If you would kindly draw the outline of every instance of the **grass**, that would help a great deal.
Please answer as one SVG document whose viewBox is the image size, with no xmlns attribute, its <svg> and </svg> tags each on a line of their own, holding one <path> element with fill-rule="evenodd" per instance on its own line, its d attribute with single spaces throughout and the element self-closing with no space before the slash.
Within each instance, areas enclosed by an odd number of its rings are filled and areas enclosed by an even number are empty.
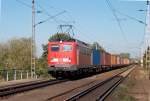
<svg viewBox="0 0 150 101">
<path fill-rule="evenodd" d="M 114 91 L 113 95 L 112 93 L 113 99 L 113 101 L 138 101 L 130 95 L 128 94 L 131 88 L 136 84 L 136 80 L 134 78 L 130 77 L 129 77 L 121 84 L 120 84 L 116 90 L 117 91 Z"/>
<path fill-rule="evenodd" d="M 121 100 L 118 101 L 135 101 L 137 100 L 132 97 L 133 96 L 128 95 L 128 93 L 129 89 L 134 85 L 131 83 L 130 83 L 126 85 L 122 84 L 119 88 L 119 91 L 117 95 L 119 96 L 117 97 Z"/>
</svg>

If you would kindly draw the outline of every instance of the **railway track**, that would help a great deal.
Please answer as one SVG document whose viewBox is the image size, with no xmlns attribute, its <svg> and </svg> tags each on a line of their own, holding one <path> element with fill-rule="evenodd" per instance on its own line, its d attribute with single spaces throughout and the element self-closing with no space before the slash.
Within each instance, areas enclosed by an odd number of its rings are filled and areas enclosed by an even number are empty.
<svg viewBox="0 0 150 101">
<path fill-rule="evenodd" d="M 125 79 L 131 72 L 134 68 L 132 68 L 127 70 L 126 70 L 106 80 L 102 82 L 98 83 L 97 84 L 92 86 L 93 87 L 90 87 L 85 90 L 80 92 L 65 100 L 66 101 L 78 101 L 76 100 L 81 101 L 104 101 L 109 94 Z M 92 96 L 95 95 L 97 96 Z M 91 100 L 89 99 L 92 98 Z"/>
<path fill-rule="evenodd" d="M 70 89 L 72 90 L 67 91 L 55 96 L 49 98 L 45 101 L 62 101 L 60 100 L 67 101 L 77 101 L 75 100 L 83 101 L 102 101 L 117 87 L 123 80 L 128 74 L 129 76 L 129 74 L 133 68 L 130 68 L 125 70 L 121 72 L 120 72 L 109 78 L 104 80 L 105 81 L 100 81 L 96 82 L 94 81 L 90 82 L 87 84 L 80 86 L 76 88 Z M 97 96 L 95 100 L 91 99 L 93 100 L 89 100 L 89 97 L 88 99 L 84 99 L 82 100 L 82 98 L 89 96 L 91 98 L 95 98 L 91 96 L 88 95 L 95 90 L 99 89 L 100 88 L 106 88 L 102 90 L 100 90 L 101 93 L 97 92 L 99 91 L 95 92 L 99 95 Z M 79 91 L 74 92 L 74 95 L 73 92 L 73 91 L 77 90 L 77 89 L 81 90 Z M 125 73 L 127 72 L 128 73 L 124 76 L 121 75 Z M 88 87 L 85 87 L 86 86 Z"/>
<path fill-rule="evenodd" d="M 34 81 L 23 83 L 10 85 L 6 86 L 2 86 L 0 89 L 0 97 L 4 97 L 18 93 L 27 91 L 32 90 L 34 89 L 43 87 L 56 84 L 63 82 L 69 81 L 66 79 L 58 79 L 56 80 L 40 80 Z"/>
</svg>

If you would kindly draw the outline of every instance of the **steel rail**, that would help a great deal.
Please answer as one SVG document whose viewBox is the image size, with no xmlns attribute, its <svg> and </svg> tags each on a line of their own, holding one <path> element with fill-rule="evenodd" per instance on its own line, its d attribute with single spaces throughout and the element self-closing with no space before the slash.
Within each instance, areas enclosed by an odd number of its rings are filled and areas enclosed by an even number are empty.
<svg viewBox="0 0 150 101">
<path fill-rule="evenodd" d="M 122 77 L 115 83 L 107 90 L 96 100 L 99 101 L 104 101 L 107 97 L 108 96 L 113 92 L 115 88 L 117 88 L 118 85 L 131 73 L 134 69 L 133 69 L 126 75 L 124 76 L 126 77 Z"/>
<path fill-rule="evenodd" d="M 59 83 L 69 81 L 66 79 L 62 79 L 58 80 L 59 79 L 55 80 L 49 80 L 43 81 L 39 82 L 41 81 L 37 82 L 25 83 L 23 85 L 23 83 L 19 85 L 20 84 L 16 85 L 3 88 L 0 89 L 0 97 L 3 97 L 14 94 L 27 91 L 39 88 L 44 87 L 51 85 L 58 84 Z"/>
<path fill-rule="evenodd" d="M 119 73 L 112 77 L 107 79 L 108 80 L 105 80 L 97 84 L 96 84 L 93 86 L 85 90 L 80 92 L 65 100 L 66 101 L 75 101 L 79 100 L 79 99 L 92 91 L 101 86 L 112 80 L 117 77 L 121 74 L 125 72 L 131 68 L 127 69 Z M 120 84 L 122 80 L 120 78 L 115 84 L 117 85 L 113 88 L 114 90 L 117 86 L 118 85 Z M 99 100 L 102 101 L 104 100 L 99 99 L 103 96 L 100 96 L 98 100 L 99 101 Z M 104 94 L 102 94 L 106 96 L 106 97 L 104 97 L 105 99 L 108 95 L 107 96 Z M 107 93 L 107 92 L 108 91 L 104 92 Z M 110 94 L 109 92 L 108 94 Z"/>
</svg>

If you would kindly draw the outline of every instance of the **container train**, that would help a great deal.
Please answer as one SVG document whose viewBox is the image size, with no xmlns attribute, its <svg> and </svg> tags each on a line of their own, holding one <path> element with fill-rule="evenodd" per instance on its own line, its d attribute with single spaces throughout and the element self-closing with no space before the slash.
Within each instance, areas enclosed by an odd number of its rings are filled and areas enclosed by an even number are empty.
<svg viewBox="0 0 150 101">
<path fill-rule="evenodd" d="M 111 54 L 103 50 L 93 49 L 92 49 L 90 45 L 84 42 L 78 40 L 74 40 L 72 41 L 57 41 L 49 42 L 48 45 L 48 73 L 55 77 L 66 77 L 79 76 L 96 73 L 104 71 L 118 68 L 127 66 L 130 64 L 130 60 L 127 58 L 122 58 L 121 56 L 117 55 Z"/>
</svg>

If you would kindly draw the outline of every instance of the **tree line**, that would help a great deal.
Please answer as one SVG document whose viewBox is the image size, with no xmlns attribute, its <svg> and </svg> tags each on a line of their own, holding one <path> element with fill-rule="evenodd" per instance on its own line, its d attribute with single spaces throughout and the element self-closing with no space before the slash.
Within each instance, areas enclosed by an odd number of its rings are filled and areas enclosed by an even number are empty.
<svg viewBox="0 0 150 101">
<path fill-rule="evenodd" d="M 0 70 L 4 70 L 17 69 L 29 70 L 30 72 L 31 64 L 31 38 L 13 38 L 4 43 L 0 43 Z M 44 75 L 42 74 L 46 75 L 45 74 L 47 75 L 47 58 L 45 54 L 44 56 L 44 51 L 42 55 L 43 56 L 41 56 L 37 58 L 36 56 L 36 73 L 39 75 Z M 44 45 L 42 46 L 45 51 L 47 47 L 44 47 Z M 47 52 L 46 53 L 47 55 Z"/>
</svg>

